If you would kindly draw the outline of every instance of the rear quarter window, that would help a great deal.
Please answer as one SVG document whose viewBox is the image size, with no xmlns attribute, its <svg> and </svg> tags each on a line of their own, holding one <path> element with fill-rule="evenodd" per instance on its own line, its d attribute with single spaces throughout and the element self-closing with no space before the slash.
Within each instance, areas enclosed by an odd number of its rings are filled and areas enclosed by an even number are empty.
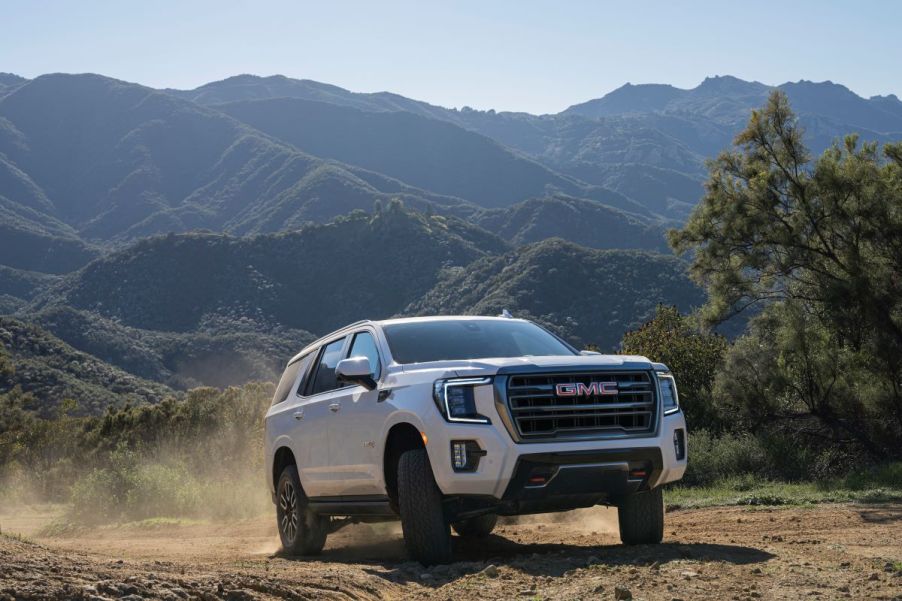
<svg viewBox="0 0 902 601">
<path fill-rule="evenodd" d="M 312 352 L 308 354 L 289 364 L 283 373 L 276 388 L 272 404 L 275 405 L 285 401 L 292 390 L 299 373 L 306 373 L 313 356 Z"/>
</svg>

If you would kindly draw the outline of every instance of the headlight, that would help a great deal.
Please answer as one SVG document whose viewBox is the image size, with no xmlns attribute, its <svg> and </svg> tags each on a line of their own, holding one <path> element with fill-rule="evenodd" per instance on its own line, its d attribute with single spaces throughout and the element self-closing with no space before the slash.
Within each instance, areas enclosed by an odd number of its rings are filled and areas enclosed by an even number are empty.
<svg viewBox="0 0 902 601">
<path fill-rule="evenodd" d="M 448 422 L 458 422 L 488 424 L 492 422 L 488 418 L 477 413 L 475 402 L 474 387 L 491 383 L 491 378 L 455 378 L 436 381 L 434 385 L 434 399 L 439 410 Z"/>
<path fill-rule="evenodd" d="M 662 404 L 665 416 L 679 411 L 679 399 L 675 380 L 670 372 L 656 372 L 659 382 L 662 395 Z"/>
</svg>

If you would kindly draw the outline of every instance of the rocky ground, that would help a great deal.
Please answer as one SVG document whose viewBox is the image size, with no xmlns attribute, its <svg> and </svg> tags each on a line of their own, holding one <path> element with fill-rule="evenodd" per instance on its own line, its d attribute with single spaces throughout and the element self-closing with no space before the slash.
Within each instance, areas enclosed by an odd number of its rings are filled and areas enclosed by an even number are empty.
<svg viewBox="0 0 902 601">
<path fill-rule="evenodd" d="M 291 560 L 277 555 L 274 529 L 266 518 L 217 526 L 207 523 L 155 523 L 96 529 L 52 537 L 36 535 L 41 520 L 24 514 L 0 522 L 5 531 L 31 532 L 30 537 L 0 536 L 0 599 L 205 599 L 214 600 L 287 599 L 646 599 L 650 600 L 703 599 L 757 600 L 762 599 L 902 599 L 902 505 L 827 505 L 802 508 L 713 508 L 670 512 L 663 545 L 626 547 L 617 544 L 614 512 L 601 508 L 565 514 L 565 519 L 533 518 L 499 527 L 490 538 L 477 542 L 457 541 L 457 563 L 428 569 L 406 559 L 399 531 L 394 525 L 353 525 L 332 536 L 322 557 Z"/>
</svg>

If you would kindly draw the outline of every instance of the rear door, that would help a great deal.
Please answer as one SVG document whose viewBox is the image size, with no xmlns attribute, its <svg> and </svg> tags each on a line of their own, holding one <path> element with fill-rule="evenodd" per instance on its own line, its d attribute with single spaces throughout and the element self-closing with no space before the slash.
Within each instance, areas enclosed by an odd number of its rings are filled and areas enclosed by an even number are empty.
<svg viewBox="0 0 902 601">
<path fill-rule="evenodd" d="M 374 333 L 369 329 L 363 329 L 351 335 L 345 357 L 366 357 L 377 384 L 376 390 L 367 390 L 363 385 L 354 385 L 339 389 L 332 400 L 337 406 L 335 413 L 329 421 L 329 444 L 332 466 L 339 481 L 337 496 L 383 495 L 385 490 L 380 488 L 382 465 L 382 459 L 379 455 L 377 441 L 381 434 L 383 426 L 391 409 L 386 403 L 379 401 L 379 385 L 383 369 L 383 364 Z"/>
<path fill-rule="evenodd" d="M 315 484 L 310 476 L 328 464 L 328 445 L 323 426 L 328 410 L 315 399 L 307 398 L 303 393 L 310 376 L 311 368 L 319 356 L 319 350 L 314 350 L 301 358 L 287 370 L 279 384 L 276 396 L 277 402 L 270 411 L 268 417 L 270 430 L 278 436 L 277 445 L 287 444 L 295 457 L 303 488 L 308 495 L 315 494 Z M 315 427 L 317 423 L 321 424 L 319 428 Z"/>
</svg>

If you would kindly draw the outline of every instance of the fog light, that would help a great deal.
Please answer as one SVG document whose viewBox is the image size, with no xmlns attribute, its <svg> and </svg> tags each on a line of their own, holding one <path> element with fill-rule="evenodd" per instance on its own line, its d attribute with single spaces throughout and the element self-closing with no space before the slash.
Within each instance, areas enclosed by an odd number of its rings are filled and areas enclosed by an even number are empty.
<svg viewBox="0 0 902 601">
<path fill-rule="evenodd" d="M 686 451 L 685 440 L 685 433 L 683 429 L 676 429 L 674 432 L 673 445 L 674 443 L 675 455 L 677 460 L 684 460 Z"/>
<path fill-rule="evenodd" d="M 451 460 L 454 471 L 475 471 L 482 456 L 486 455 L 486 451 L 482 450 L 476 442 L 472 440 L 464 441 L 451 441 Z"/>
<path fill-rule="evenodd" d="M 460 470 L 464 469 L 467 465 L 468 461 L 466 443 L 464 442 L 452 442 L 453 454 L 453 464 L 455 469 Z"/>
</svg>

